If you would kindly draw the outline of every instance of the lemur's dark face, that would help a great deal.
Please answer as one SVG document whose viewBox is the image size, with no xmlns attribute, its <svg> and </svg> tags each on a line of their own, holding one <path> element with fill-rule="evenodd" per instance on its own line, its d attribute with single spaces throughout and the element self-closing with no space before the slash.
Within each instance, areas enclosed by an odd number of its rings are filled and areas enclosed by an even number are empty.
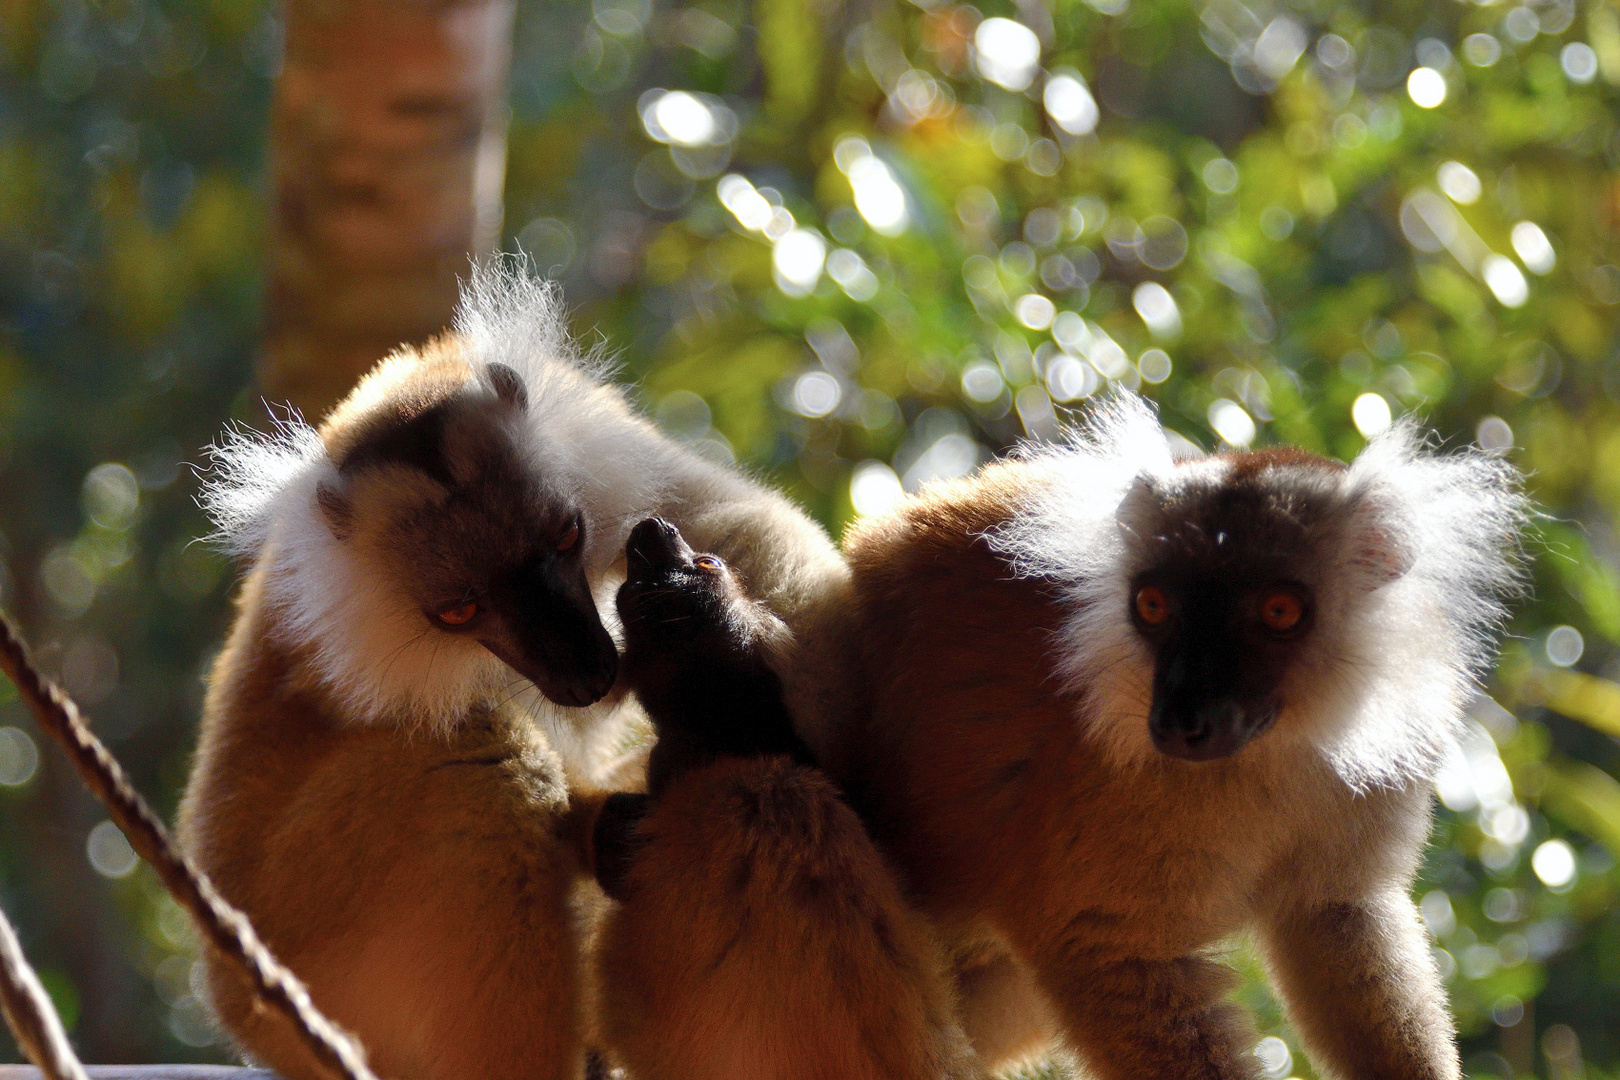
<svg viewBox="0 0 1620 1080">
<path fill-rule="evenodd" d="M 1199 762 L 1229 756 L 1272 726 L 1282 706 L 1277 692 L 1298 645 L 1310 631 L 1314 614 L 1313 590 L 1284 573 L 1247 575 L 1201 572 L 1199 568 L 1170 562 L 1138 576 L 1133 583 L 1131 619 L 1156 652 L 1149 731 L 1155 746 L 1166 755 Z"/>
<path fill-rule="evenodd" d="M 568 491 L 558 489 L 523 453 L 525 395 L 516 373 L 493 365 L 494 390 L 475 387 L 357 439 L 338 464 L 345 490 L 322 490 L 320 500 L 334 531 L 365 556 L 372 572 L 383 576 L 415 606 L 423 632 L 478 645 L 535 684 L 548 699 L 563 706 L 585 706 L 610 691 L 617 676 L 617 649 L 602 623 L 586 576 L 584 554 L 591 526 Z"/>
<path fill-rule="evenodd" d="M 1324 619 L 1335 617 L 1325 599 L 1347 592 L 1333 566 L 1342 560 L 1354 510 L 1330 495 L 1341 465 L 1305 456 L 1261 451 L 1199 466 L 1208 476 L 1189 470 L 1189 478 L 1160 491 L 1140 490 L 1124 512 L 1141 555 L 1129 583 L 1127 616 L 1149 645 L 1154 658 L 1149 734 L 1158 751 L 1177 758 L 1201 762 L 1230 756 L 1273 726 L 1289 705 L 1282 694 L 1290 672 Z M 1381 563 L 1370 576 L 1374 583 L 1399 573 L 1398 566 Z M 1393 557 L 1393 552 L 1362 552 L 1376 561 Z"/>
<path fill-rule="evenodd" d="M 695 552 L 674 526 L 657 517 L 641 521 L 631 532 L 626 547 L 626 579 L 616 597 L 625 640 L 627 672 L 633 684 L 636 664 L 660 661 L 675 665 L 707 665 L 745 658 L 755 634 L 750 609 L 731 570 L 719 556 Z"/>
</svg>

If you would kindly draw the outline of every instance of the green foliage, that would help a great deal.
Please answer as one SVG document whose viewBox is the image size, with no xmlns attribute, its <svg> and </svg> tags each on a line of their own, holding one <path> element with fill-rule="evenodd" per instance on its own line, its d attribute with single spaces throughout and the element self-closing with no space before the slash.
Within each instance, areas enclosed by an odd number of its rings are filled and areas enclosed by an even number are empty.
<svg viewBox="0 0 1620 1080">
<path fill-rule="evenodd" d="M 929 476 L 956 473 L 1024 438 L 1047 439 L 1111 383 L 1140 389 L 1160 403 L 1167 426 L 1198 445 L 1287 442 L 1347 458 L 1389 416 L 1415 412 L 1454 445 L 1478 440 L 1521 463 L 1545 515 L 1534 543 L 1536 591 L 1471 726 L 1419 890 L 1477 1076 L 1620 1077 L 1620 870 L 1620 562 L 1620 246 L 1620 10 L 1611 0 L 1333 5 L 1313 0 L 1054 0 L 1053 4 L 833 3 L 828 0 L 524 0 L 516 32 L 507 200 L 509 236 L 564 280 L 582 337 L 603 337 L 668 431 L 774 478 L 835 529 Z M 19 615 L 146 789 L 170 806 L 184 775 L 205 662 L 225 626 L 229 569 L 204 545 L 187 469 L 227 415 L 263 418 L 247 386 L 263 264 L 265 114 L 281 27 L 263 0 L 0 0 L 0 604 Z M 0 853 L 0 903 L 15 913 L 59 1000 L 79 1003 L 75 1036 L 92 1060 L 218 1059 L 188 984 L 190 938 L 145 870 L 109 882 L 90 868 L 85 841 L 100 818 L 48 751 L 24 771 L 29 722 L 0 690 L 0 782 Z M 1244 997 L 1291 1052 L 1292 1074 L 1312 1075 L 1251 954 L 1238 945 Z M 689 90 L 661 113 L 657 91 Z"/>
<path fill-rule="evenodd" d="M 1540 507 L 1535 600 L 1515 620 L 1516 640 L 1470 725 L 1466 767 L 1452 774 L 1420 891 L 1475 1075 L 1570 1075 L 1581 1052 L 1590 1074 L 1620 1066 L 1614 948 L 1620 713 L 1620 586 L 1614 532 L 1620 507 L 1617 187 L 1620 26 L 1614 7 L 1130 2 L 964 7 L 942 2 L 819 9 L 826 66 L 799 39 L 782 40 L 778 0 L 751 11 L 710 3 L 662 13 L 620 43 L 631 58 L 618 82 L 574 91 L 606 113 L 645 121 L 600 130 L 595 155 L 625 162 L 621 184 L 572 190 L 566 199 L 509 200 L 514 241 L 523 242 L 529 214 L 570 223 L 579 256 L 565 271 L 581 322 L 626 345 L 625 366 L 674 432 L 768 471 L 835 526 L 931 475 L 952 474 L 1025 438 L 1052 439 L 1089 397 L 1117 383 L 1152 395 L 1170 427 L 1197 445 L 1290 443 L 1348 458 L 1394 416 L 1415 412 L 1451 445 L 1477 441 L 1520 462 Z M 693 147 L 655 112 L 661 90 L 694 90 L 731 138 Z M 1311 1074 L 1250 952 L 1238 950 L 1247 999 L 1291 1048 L 1294 1073 Z M 786 56 L 824 89 L 816 108 L 798 111 L 778 103 Z M 729 20 L 737 37 L 720 47 L 682 35 L 694 11 Z M 640 266 L 601 261 L 616 235 L 638 238 Z M 554 3 L 528 16 L 555 28 L 576 9 Z"/>
</svg>

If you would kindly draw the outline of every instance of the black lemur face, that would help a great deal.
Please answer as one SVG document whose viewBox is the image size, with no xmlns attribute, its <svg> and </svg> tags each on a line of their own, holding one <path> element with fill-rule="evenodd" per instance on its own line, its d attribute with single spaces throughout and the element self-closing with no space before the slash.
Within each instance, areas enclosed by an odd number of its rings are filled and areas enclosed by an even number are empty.
<svg viewBox="0 0 1620 1080">
<path fill-rule="evenodd" d="M 525 462 L 515 441 L 515 415 L 526 407 L 517 373 L 492 365 L 496 394 L 476 390 L 436 403 L 361 438 L 338 464 L 348 492 L 322 491 L 322 506 L 337 532 L 349 525 L 365 533 L 366 547 L 379 553 L 376 572 L 389 572 L 419 608 L 424 632 L 470 637 L 533 683 L 553 703 L 583 707 L 601 698 L 614 686 L 618 652 L 600 617 L 586 576 L 583 556 L 590 524 L 567 492 L 555 490 Z"/>
<path fill-rule="evenodd" d="M 649 786 L 655 791 L 672 772 L 717 756 L 783 753 L 808 760 L 808 753 L 795 735 L 784 703 L 781 682 L 767 664 L 763 646 L 763 618 L 729 568 L 718 556 L 694 552 L 674 526 L 654 517 L 636 525 L 626 545 L 627 579 L 616 598 L 626 640 L 622 674 L 656 726 L 659 738 L 649 770 Z"/>
<path fill-rule="evenodd" d="M 1154 509 L 1146 566 L 1130 582 L 1128 616 L 1154 653 L 1153 697 L 1148 722 L 1153 745 L 1169 756 L 1203 762 L 1232 755 L 1272 726 L 1284 706 L 1279 690 L 1303 642 L 1311 635 L 1320 615 L 1316 583 L 1321 581 L 1322 537 L 1334 527 L 1332 507 L 1308 490 L 1281 494 L 1235 469 L 1214 488 L 1191 487 L 1164 499 Z"/>
<path fill-rule="evenodd" d="M 1156 651 L 1152 709 L 1149 715 L 1149 732 L 1157 749 L 1171 756 L 1197 761 L 1226 757 L 1272 726 L 1281 707 L 1277 692 L 1297 644 L 1310 630 L 1314 613 L 1313 592 L 1303 584 L 1286 578 L 1246 580 L 1186 572 L 1167 567 L 1139 576 L 1133 584 L 1131 618 Z"/>
<path fill-rule="evenodd" d="M 641 521 L 631 532 L 626 545 L 626 580 L 616 599 L 624 629 L 627 655 L 656 653 L 672 662 L 697 663 L 743 660 L 748 654 L 755 632 L 748 605 L 730 568 L 717 556 L 695 552 L 673 525 L 657 517 Z"/>
<path fill-rule="evenodd" d="M 625 679 L 644 701 L 662 699 L 686 687 L 719 684 L 740 674 L 765 672 L 764 662 L 756 654 L 757 621 L 730 568 L 717 556 L 694 552 L 674 526 L 657 517 L 641 521 L 631 532 L 626 547 L 627 578 L 616 597 L 625 636 Z"/>
</svg>

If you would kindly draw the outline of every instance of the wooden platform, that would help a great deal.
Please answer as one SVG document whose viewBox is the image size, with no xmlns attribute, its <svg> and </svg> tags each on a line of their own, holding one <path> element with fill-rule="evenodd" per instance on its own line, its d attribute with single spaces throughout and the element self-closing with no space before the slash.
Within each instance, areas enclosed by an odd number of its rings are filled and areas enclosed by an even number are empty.
<svg viewBox="0 0 1620 1080">
<path fill-rule="evenodd" d="M 85 1068 L 91 1080 L 279 1080 L 276 1074 L 267 1070 L 239 1067 L 212 1065 L 91 1065 Z M 0 1065 L 0 1080 L 42 1080 L 38 1069 L 32 1066 L 14 1065 Z"/>
</svg>

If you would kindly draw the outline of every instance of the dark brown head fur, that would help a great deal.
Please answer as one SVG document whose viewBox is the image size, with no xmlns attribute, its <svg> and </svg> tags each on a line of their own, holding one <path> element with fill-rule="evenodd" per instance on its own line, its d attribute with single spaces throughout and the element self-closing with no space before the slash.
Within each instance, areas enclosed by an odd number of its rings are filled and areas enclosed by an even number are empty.
<svg viewBox="0 0 1620 1080">
<path fill-rule="evenodd" d="M 521 380 L 512 370 L 492 364 L 487 385 L 460 383 L 380 411 L 348 432 L 341 445 L 331 447 L 339 482 L 321 486 L 316 499 L 337 539 L 373 552 L 379 572 L 391 572 L 420 609 L 423 632 L 470 638 L 537 685 L 548 698 L 561 705 L 582 706 L 599 699 L 614 685 L 617 652 L 597 612 L 583 566 L 586 522 L 570 492 L 552 489 L 523 457 L 521 415 L 526 405 Z"/>
</svg>

